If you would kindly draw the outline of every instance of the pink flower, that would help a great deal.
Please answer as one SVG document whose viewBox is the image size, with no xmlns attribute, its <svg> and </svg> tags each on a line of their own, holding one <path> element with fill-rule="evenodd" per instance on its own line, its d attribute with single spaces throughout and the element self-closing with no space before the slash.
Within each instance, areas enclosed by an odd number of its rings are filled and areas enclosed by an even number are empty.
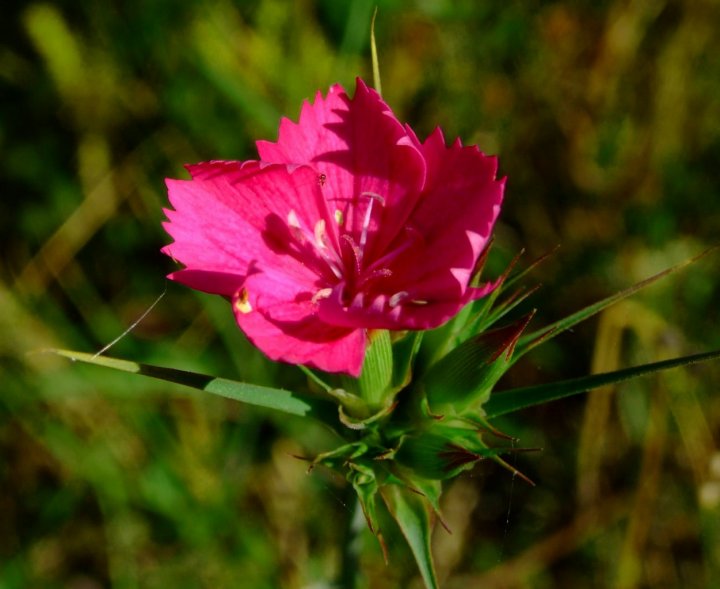
<svg viewBox="0 0 720 589">
<path fill-rule="evenodd" d="M 187 166 L 192 180 L 167 180 L 170 203 L 165 228 L 175 241 L 162 250 L 186 267 L 168 277 L 198 290 L 230 297 L 237 322 L 251 341 L 272 359 L 315 367 L 330 372 L 360 373 L 370 329 L 410 330 L 435 328 L 454 316 L 465 304 L 490 292 L 495 285 L 472 286 L 476 265 L 489 240 L 502 200 L 504 180 L 496 180 L 497 159 L 483 155 L 476 147 L 463 147 L 459 140 L 448 147 L 439 128 L 421 143 L 411 129 L 399 122 L 378 94 L 359 80 L 352 100 L 339 84 L 332 87 L 325 98 L 319 92 L 313 104 L 304 103 L 298 123 L 282 119 L 277 143 L 258 141 L 259 161 L 216 161 Z"/>
</svg>

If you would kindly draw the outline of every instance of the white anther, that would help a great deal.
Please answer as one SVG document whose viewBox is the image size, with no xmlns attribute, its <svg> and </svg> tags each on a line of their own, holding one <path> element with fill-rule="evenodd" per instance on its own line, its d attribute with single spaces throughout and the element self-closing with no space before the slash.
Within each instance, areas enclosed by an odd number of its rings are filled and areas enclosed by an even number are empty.
<svg viewBox="0 0 720 589">
<path fill-rule="evenodd" d="M 387 304 L 392 308 L 396 307 L 405 299 L 410 295 L 407 291 L 399 291 L 391 296 Z"/>
<path fill-rule="evenodd" d="M 373 192 L 369 191 L 361 192 L 361 196 L 366 196 L 372 199 L 372 200 L 376 200 L 380 202 L 380 204 L 384 206 L 385 204 L 385 199 L 380 194 Z"/>
<path fill-rule="evenodd" d="M 287 221 L 288 227 L 292 236 L 300 243 L 304 243 L 305 239 L 298 217 L 294 210 L 290 210 L 287 217 Z"/>
<path fill-rule="evenodd" d="M 317 303 L 319 300 L 327 298 L 332 294 L 332 288 L 323 288 L 325 289 L 318 290 L 313 296 L 311 300 L 313 304 Z"/>
<path fill-rule="evenodd" d="M 301 229 L 300 223 L 296 213 L 294 210 L 290 210 L 287 217 L 287 222 L 288 226 L 294 229 Z"/>
<path fill-rule="evenodd" d="M 326 246 L 325 242 L 326 230 L 326 225 L 324 220 L 320 218 L 315 225 L 314 229 L 315 243 L 318 248 L 325 248 Z"/>
</svg>

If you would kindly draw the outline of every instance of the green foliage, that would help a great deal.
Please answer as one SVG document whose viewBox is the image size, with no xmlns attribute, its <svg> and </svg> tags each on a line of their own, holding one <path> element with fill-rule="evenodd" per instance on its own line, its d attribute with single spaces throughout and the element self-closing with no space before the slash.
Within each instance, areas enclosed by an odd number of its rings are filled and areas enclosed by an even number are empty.
<svg viewBox="0 0 720 589">
<path fill-rule="evenodd" d="M 321 377 L 309 369 L 304 370 L 312 382 L 338 403 L 338 414 L 328 401 L 287 391 L 183 371 L 82 353 L 54 350 L 60 356 L 121 371 L 149 376 L 245 403 L 303 417 L 318 419 L 335 430 L 346 442 L 313 458 L 312 465 L 322 465 L 343 475 L 355 491 L 369 528 L 380 542 L 387 561 L 387 549 L 378 520 L 378 495 L 382 499 L 404 534 L 428 589 L 438 587 L 430 546 L 432 524 L 429 513 L 439 510 L 440 489 L 431 483 L 456 477 L 482 460 L 490 457 L 527 481 L 527 477 L 498 457 L 516 448 L 489 447 L 482 438 L 483 429 L 498 433 L 484 420 L 662 370 L 720 358 L 720 350 L 658 362 L 622 370 L 511 390 L 490 396 L 496 383 L 512 365 L 516 345 L 534 312 L 509 325 L 482 332 L 458 344 L 415 381 L 410 377 L 418 346 L 408 345 L 406 336 L 399 339 L 398 358 L 408 366 L 409 378 L 401 379 L 404 385 L 393 387 L 393 351 L 389 331 L 373 331 L 361 374 L 356 380 L 344 375 L 339 379 L 350 392 L 333 388 L 324 381 L 336 378 L 332 375 Z M 679 265 L 557 322 L 527 343 L 524 351 L 672 273 Z M 502 315 L 491 311 L 492 303 L 498 300 L 497 292 L 483 307 L 489 317 Z M 476 324 L 474 316 L 463 314 L 466 323 Z M 348 416 L 348 409 L 361 415 Z"/>
<path fill-rule="evenodd" d="M 274 0 L 118 3 L 12 2 L 5 6 L 0 64 L 0 137 L 3 192 L 0 209 L 0 585 L 12 589 L 38 586 L 187 587 L 305 587 L 339 577 L 337 554 L 349 508 L 343 494 L 346 483 L 319 466 L 308 477 L 306 460 L 338 446 L 336 434 L 305 419 L 244 406 L 219 397 L 174 394 L 180 387 L 29 352 L 53 347 L 97 351 L 129 327 L 158 296 L 173 265 L 157 252 L 167 239 L 159 225 L 166 202 L 161 178 L 182 176 L 182 163 L 218 158 L 253 158 L 253 140 L 275 137 L 279 115 L 295 117 L 302 100 L 338 81 L 350 87 L 356 74 L 371 79 L 369 24 L 373 2 L 285 2 Z M 437 126 L 500 157 L 501 173 L 509 175 L 508 192 L 486 276 L 498 276 L 522 247 L 534 258 L 561 243 L 562 249 L 521 281 L 546 285 L 531 298 L 541 327 L 716 244 L 720 229 L 719 136 L 715 101 L 720 73 L 717 6 L 705 0 L 685 4 L 560 2 L 539 4 L 464 2 L 401 3 L 381 0 L 375 29 L 385 100 L 423 135 Z M 657 583 L 693 589 L 719 584 L 717 439 L 720 420 L 714 363 L 636 381 L 619 397 L 604 387 L 580 400 L 554 404 L 498 419 L 496 425 L 544 454 L 507 461 L 532 475 L 539 487 L 516 485 L 489 460 L 479 460 L 439 494 L 439 483 L 411 482 L 403 468 L 392 475 L 422 491 L 433 510 L 441 509 L 453 536 L 438 530 L 433 539 L 443 586 L 637 587 Z M 715 257 L 652 288 L 521 356 L 497 389 L 522 388 L 720 348 L 720 285 Z M 171 286 L 159 305 L 110 354 L 285 390 L 330 394 L 297 370 L 269 363 L 240 335 L 224 302 Z M 373 542 L 362 550 L 364 585 L 382 589 L 409 586 L 418 574 L 411 555 L 384 522 L 384 502 L 376 502 L 393 566 L 385 567 Z M 417 376 L 466 337 L 458 322 L 423 338 L 394 341 L 392 387 L 404 388 L 414 350 Z M 505 307 L 507 324 L 528 311 L 522 293 Z M 424 414 L 419 392 L 412 392 L 410 406 L 405 421 Z M 468 308 L 484 328 L 502 318 Z M 512 443 L 484 434 L 497 447 Z"/>
</svg>

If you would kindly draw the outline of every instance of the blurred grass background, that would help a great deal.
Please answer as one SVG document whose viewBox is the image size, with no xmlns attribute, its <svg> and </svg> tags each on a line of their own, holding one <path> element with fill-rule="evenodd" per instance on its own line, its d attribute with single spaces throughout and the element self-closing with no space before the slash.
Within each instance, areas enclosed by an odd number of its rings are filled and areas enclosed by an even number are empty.
<svg viewBox="0 0 720 589">
<path fill-rule="evenodd" d="M 163 291 L 172 262 L 158 251 L 168 240 L 160 225 L 166 200 L 163 177 L 182 177 L 186 161 L 253 158 L 255 138 L 275 138 L 280 115 L 297 116 L 302 100 L 338 81 L 352 90 L 356 74 L 370 79 L 368 31 L 373 5 L 379 5 L 377 34 L 385 99 L 422 137 L 437 126 L 500 157 L 501 172 L 509 176 L 506 205 L 498 228 L 492 273 L 523 247 L 528 260 L 561 244 L 561 250 L 530 277 L 545 286 L 534 298 L 540 326 L 717 243 L 720 232 L 720 36 L 720 6 L 716 0 L 474 2 L 470 1 L 192 0 L 77 2 L 6 2 L 0 22 L 0 171 L 0 588 L 327 588 L 336 571 L 349 506 L 342 481 L 293 458 L 329 448 L 328 434 L 313 425 L 215 399 L 192 396 L 178 387 L 70 364 L 35 352 L 52 346 L 95 351 L 124 331 Z M 433 541 L 445 588 L 720 587 L 720 402 L 717 364 L 674 372 L 529 411 L 498 425 L 543 452 L 518 458 L 516 465 L 539 483 L 531 489 L 492 465 L 483 465 L 447 486 L 443 510 L 454 534 L 438 530 Z M 505 386 L 535 383 L 720 347 L 718 255 L 713 254 L 688 270 L 551 343 L 517 367 Z M 111 351 L 114 355 L 265 383 L 297 384 L 297 370 L 267 363 L 238 333 L 226 302 L 172 284 L 154 311 Z M 369 588 L 419 587 L 413 562 L 400 541 L 392 541 L 390 568 L 368 535 L 362 557 Z"/>
</svg>

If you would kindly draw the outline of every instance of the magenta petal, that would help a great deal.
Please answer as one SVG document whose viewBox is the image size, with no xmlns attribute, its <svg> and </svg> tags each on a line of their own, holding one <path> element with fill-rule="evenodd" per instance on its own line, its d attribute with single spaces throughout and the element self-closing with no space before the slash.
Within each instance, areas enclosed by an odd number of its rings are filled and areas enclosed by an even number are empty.
<svg viewBox="0 0 720 589">
<path fill-rule="evenodd" d="M 496 159 L 484 155 L 475 147 L 462 147 L 458 142 L 447 148 L 441 132 L 437 130 L 421 145 L 427 162 L 428 174 L 422 200 L 408 220 L 408 225 L 422 236 L 422 247 L 416 250 L 414 263 L 405 264 L 396 280 L 410 287 L 416 298 L 430 300 L 462 297 L 469 283 L 477 259 L 489 241 L 502 201 L 505 181 L 495 179 L 497 166 Z"/>
<path fill-rule="evenodd" d="M 338 325 L 393 329 L 430 329 L 440 325 L 455 315 L 468 302 L 489 293 L 497 285 L 489 284 L 479 288 L 470 288 L 470 284 L 478 257 L 487 245 L 502 201 L 504 182 L 495 179 L 496 159 L 485 156 L 474 147 L 463 148 L 458 142 L 447 148 L 439 129 L 421 146 L 427 161 L 427 182 L 417 206 L 408 219 L 405 233 L 396 237 L 383 257 L 375 262 L 377 271 L 384 270 L 387 276 L 368 289 L 372 292 L 354 296 L 349 303 L 344 289 L 335 289 L 332 296 L 320 302 L 320 318 Z"/>
<path fill-rule="evenodd" d="M 225 296 L 229 298 L 233 296 L 242 285 L 245 279 L 244 275 L 210 271 L 185 269 L 172 273 L 167 277 L 172 280 L 201 291 L 213 294 L 217 294 Z"/>
<path fill-rule="evenodd" d="M 333 292 L 331 296 L 318 302 L 319 319 L 330 324 L 352 328 L 363 327 L 367 329 L 412 330 L 432 329 L 441 325 L 453 317 L 470 301 L 488 294 L 495 285 L 491 285 L 486 288 L 467 290 L 466 296 L 434 301 L 415 300 L 411 296 L 402 304 L 393 305 L 392 298 L 386 295 L 377 295 L 368 303 L 358 296 L 349 304 L 343 304 L 339 290 Z"/>
<path fill-rule="evenodd" d="M 331 87 L 325 99 L 319 91 L 313 104 L 306 101 L 302 107 L 298 124 L 286 118 L 281 119 L 278 143 L 263 140 L 255 142 L 262 161 L 287 164 L 312 163 L 319 154 L 348 148 L 340 139 L 328 131 L 327 126 L 341 123 L 341 113 L 347 112 L 350 100 L 342 87 L 337 84 Z"/>
<path fill-rule="evenodd" d="M 277 143 L 261 141 L 257 144 L 261 162 L 212 161 L 188 167 L 192 181 L 167 180 L 171 209 L 167 211 L 166 229 L 175 241 L 162 250 L 186 267 L 169 277 L 202 291 L 232 297 L 237 322 L 251 340 L 272 359 L 358 375 L 362 365 L 368 329 L 430 329 L 453 317 L 464 305 L 490 292 L 497 284 L 471 287 L 478 258 L 487 246 L 503 199 L 504 180 L 496 180 L 496 161 L 473 147 L 463 147 L 459 140 L 448 147 L 438 129 L 422 144 L 410 128 L 402 126 L 379 95 L 359 80 L 352 100 L 339 85 L 303 105 L 298 122 L 282 119 Z"/>
<path fill-rule="evenodd" d="M 175 241 L 162 250 L 191 270 L 243 276 L 269 266 L 280 269 L 312 290 L 317 277 L 300 255 L 293 256 L 282 250 L 288 239 L 288 220 L 291 216 L 310 234 L 319 222 L 325 223 L 327 209 L 317 186 L 315 173 L 310 168 L 298 168 L 290 172 L 286 166 L 262 166 L 258 164 L 242 166 L 233 162 L 225 162 L 221 171 L 218 162 L 191 167 L 195 179 L 189 181 L 167 180 L 170 200 L 175 210 L 166 210 L 168 221 L 164 226 Z M 220 287 L 210 290 L 212 286 L 206 281 L 202 289 L 220 293 Z M 327 232 L 332 235 L 332 225 Z"/>
<path fill-rule="evenodd" d="M 278 143 L 260 141 L 256 144 L 262 161 L 290 164 L 311 164 L 322 177 L 323 192 L 331 208 L 341 212 L 345 228 L 356 242 L 360 241 L 368 207 L 375 200 L 374 212 L 369 218 L 367 255 L 383 250 L 400 230 L 407 216 L 414 207 L 425 178 L 425 165 L 419 148 L 377 93 L 358 79 L 355 96 L 350 100 L 340 85 L 333 86 L 325 99 L 318 93 L 314 102 L 303 104 L 298 124 L 284 118 L 281 123 Z"/>
<path fill-rule="evenodd" d="M 235 294 L 233 307 L 238 324 L 252 342 L 271 359 L 308 366 L 331 372 L 342 372 L 359 377 L 364 357 L 366 342 L 365 329 L 350 329 L 325 323 L 318 318 L 316 304 L 296 291 L 291 283 L 284 282 L 281 276 L 258 274 L 250 277 L 242 288 Z"/>
<path fill-rule="evenodd" d="M 321 330 L 322 339 L 318 338 L 317 321 L 311 320 L 296 324 L 290 329 L 285 325 L 272 322 L 259 312 L 248 316 L 236 316 L 239 326 L 247 335 L 249 340 L 271 359 L 288 363 L 303 365 L 328 372 L 345 373 L 355 377 L 360 375 L 362 367 L 366 342 L 366 338 L 362 330 L 344 330 L 336 328 L 331 332 Z"/>
</svg>

